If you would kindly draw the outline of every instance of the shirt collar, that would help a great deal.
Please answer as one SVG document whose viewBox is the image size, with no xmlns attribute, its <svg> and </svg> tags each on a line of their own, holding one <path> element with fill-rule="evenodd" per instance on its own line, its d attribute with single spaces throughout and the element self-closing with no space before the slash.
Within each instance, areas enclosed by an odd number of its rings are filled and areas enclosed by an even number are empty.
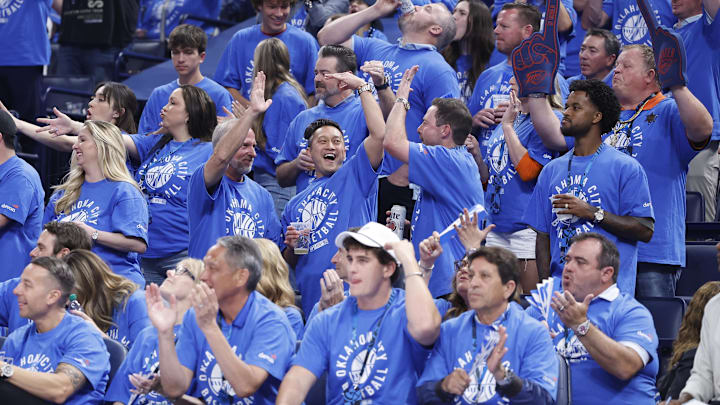
<svg viewBox="0 0 720 405">
<path fill-rule="evenodd" d="M 428 44 L 411 43 L 407 43 L 403 42 L 403 38 L 402 37 L 398 39 L 398 45 L 401 49 L 410 50 L 429 50 L 436 51 L 437 49 L 435 46 Z"/>
<path fill-rule="evenodd" d="M 617 284 L 613 284 L 592 300 L 596 299 L 603 299 L 609 302 L 611 302 L 615 300 L 619 296 L 620 292 L 618 286 L 617 288 Z"/>
<path fill-rule="evenodd" d="M 678 29 L 683 27 L 698 20 L 702 17 L 702 13 L 700 14 L 694 15 L 685 19 L 681 19 L 674 25 L 674 29 Z"/>
</svg>

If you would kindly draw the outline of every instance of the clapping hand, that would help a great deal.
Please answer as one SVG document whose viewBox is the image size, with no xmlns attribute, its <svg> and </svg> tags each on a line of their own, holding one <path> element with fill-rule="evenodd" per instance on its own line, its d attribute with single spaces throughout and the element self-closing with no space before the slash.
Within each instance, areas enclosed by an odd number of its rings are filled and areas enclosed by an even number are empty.
<svg viewBox="0 0 720 405">
<path fill-rule="evenodd" d="M 397 90 L 396 95 L 399 99 L 401 97 L 407 99 L 411 91 L 412 91 L 411 86 L 413 79 L 419 68 L 419 65 L 415 65 L 405 71 L 402 78 Z"/>
</svg>

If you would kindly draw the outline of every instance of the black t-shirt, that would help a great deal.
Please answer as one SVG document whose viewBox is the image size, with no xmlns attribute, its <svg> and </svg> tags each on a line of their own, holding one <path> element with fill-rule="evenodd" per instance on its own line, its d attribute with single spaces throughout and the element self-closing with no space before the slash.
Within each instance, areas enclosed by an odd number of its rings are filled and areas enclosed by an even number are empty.
<svg viewBox="0 0 720 405">
<path fill-rule="evenodd" d="M 138 0 L 67 0 L 63 2 L 62 19 L 59 42 L 63 45 L 68 45 L 92 47 L 123 47 L 130 43 L 136 27 L 139 7 Z"/>
</svg>

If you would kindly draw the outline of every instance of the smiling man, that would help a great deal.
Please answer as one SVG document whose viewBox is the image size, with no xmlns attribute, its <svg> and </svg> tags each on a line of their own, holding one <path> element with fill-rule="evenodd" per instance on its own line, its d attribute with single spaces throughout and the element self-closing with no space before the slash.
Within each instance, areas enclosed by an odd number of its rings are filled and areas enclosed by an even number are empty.
<svg viewBox="0 0 720 405">
<path fill-rule="evenodd" d="M 228 91 L 211 79 L 204 76 L 200 70 L 200 66 L 204 61 L 206 56 L 207 36 L 202 29 L 194 25 L 183 24 L 176 27 L 170 34 L 168 42 L 174 67 L 178 75 L 177 79 L 165 85 L 155 88 L 152 92 L 143 110 L 138 129 L 138 134 L 145 134 L 157 131 L 160 127 L 161 121 L 160 112 L 173 91 L 183 85 L 193 85 L 206 91 L 215 104 L 217 113 L 222 112 L 224 107 L 231 111 L 232 105 L 232 97 Z"/>
<path fill-rule="evenodd" d="M 334 241 L 336 247 L 346 249 L 348 279 L 351 297 L 317 315 L 309 325 L 292 367 L 281 385 L 276 403 L 284 405 L 301 405 L 313 383 L 326 372 L 328 376 L 326 391 L 327 403 L 359 404 L 363 403 L 412 404 L 416 402 L 414 386 L 428 354 L 428 347 L 432 346 L 440 331 L 441 318 L 416 262 L 413 247 L 408 241 L 401 241 L 389 228 L 371 221 L 355 232 L 347 231 L 339 234 Z M 405 272 L 405 290 L 392 288 L 392 283 L 401 276 L 400 264 Z"/>
<path fill-rule="evenodd" d="M 216 81 L 227 88 L 236 100 L 247 106 L 252 82 L 254 51 L 258 43 L 265 39 L 272 37 L 278 38 L 286 44 L 290 55 L 290 63 L 291 73 L 304 88 L 308 95 L 313 94 L 313 73 L 312 68 L 317 57 L 318 45 L 314 37 L 307 33 L 286 23 L 290 12 L 296 0 L 252 0 L 253 6 L 261 17 L 261 23 L 243 29 L 234 34 L 227 46 L 218 64 L 214 77 Z"/>
<path fill-rule="evenodd" d="M 328 268 L 336 250 L 331 244 L 338 234 L 349 227 L 361 225 L 375 219 L 378 170 L 383 160 L 383 140 L 385 133 L 385 125 L 380 108 L 372 93 L 372 86 L 350 72 L 327 75 L 341 82 L 343 87 L 358 91 L 370 135 L 359 146 L 354 156 L 345 161 L 346 153 L 342 128 L 338 123 L 327 119 L 318 119 L 309 124 L 304 135 L 308 145 L 307 150 L 315 168 L 315 178 L 304 191 L 297 194 L 286 206 L 281 221 L 283 229 L 287 229 L 285 242 L 287 246 L 283 253 L 286 260 L 295 270 L 297 284 L 302 296 L 302 310 L 308 315 L 321 295 L 319 282 L 323 271 Z M 289 225 L 293 222 L 305 222 L 311 228 L 309 252 L 305 255 L 295 255 L 294 248 L 299 232 Z"/>
</svg>

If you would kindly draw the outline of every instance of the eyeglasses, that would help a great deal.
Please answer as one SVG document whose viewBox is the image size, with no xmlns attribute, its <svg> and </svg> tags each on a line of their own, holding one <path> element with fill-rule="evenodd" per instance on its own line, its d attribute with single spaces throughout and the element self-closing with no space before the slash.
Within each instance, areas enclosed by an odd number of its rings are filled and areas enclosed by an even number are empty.
<svg viewBox="0 0 720 405">
<path fill-rule="evenodd" d="M 178 276 L 186 275 L 192 279 L 192 281 L 196 281 L 195 277 L 190 270 L 185 267 L 181 266 L 177 266 L 175 271 L 175 275 Z"/>
<path fill-rule="evenodd" d="M 467 272 L 468 270 L 467 268 L 469 263 L 468 262 L 466 258 L 465 258 L 458 260 L 454 261 L 454 267 L 456 272 L 460 271 Z"/>
</svg>

